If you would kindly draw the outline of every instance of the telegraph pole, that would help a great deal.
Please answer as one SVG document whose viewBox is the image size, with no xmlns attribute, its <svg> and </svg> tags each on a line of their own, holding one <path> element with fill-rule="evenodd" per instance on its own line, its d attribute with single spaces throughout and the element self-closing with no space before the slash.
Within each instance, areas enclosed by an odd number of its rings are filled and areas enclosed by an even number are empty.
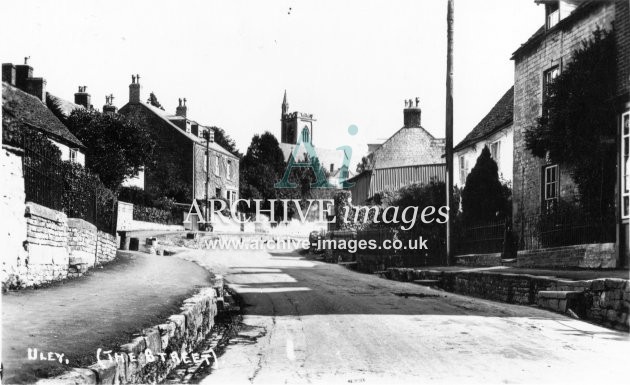
<svg viewBox="0 0 630 385">
<path fill-rule="evenodd" d="M 447 13 L 447 59 L 446 82 L 446 133 L 445 137 L 446 151 L 446 205 L 450 208 L 453 201 L 453 105 L 453 46 L 454 0 L 448 0 Z M 450 266 L 453 256 L 453 220 L 452 218 L 455 213 L 451 212 L 447 221 L 446 236 L 446 264 Z"/>
</svg>

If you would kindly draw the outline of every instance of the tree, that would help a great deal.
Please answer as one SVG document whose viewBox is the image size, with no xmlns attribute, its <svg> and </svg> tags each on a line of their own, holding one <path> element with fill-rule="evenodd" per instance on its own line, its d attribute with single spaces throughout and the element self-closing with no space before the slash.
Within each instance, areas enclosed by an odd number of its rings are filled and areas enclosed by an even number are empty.
<svg viewBox="0 0 630 385">
<path fill-rule="evenodd" d="M 359 164 L 358 162 L 356 169 L 356 173 L 359 174 L 363 172 L 363 171 L 370 170 L 371 168 L 371 166 L 369 160 L 367 156 L 363 156 L 360 162 Z"/>
<path fill-rule="evenodd" d="M 262 199 L 266 202 L 263 206 L 264 210 L 269 208 L 268 200 L 277 198 L 277 194 L 274 185 L 283 175 L 286 165 L 282 151 L 277 140 L 274 135 L 269 132 L 266 132 L 261 135 L 254 135 L 246 153 L 240 163 L 240 196 L 244 199 Z M 255 209 L 252 204 L 249 208 L 241 207 L 242 210 L 251 212 Z"/>
<path fill-rule="evenodd" d="M 239 151 L 234 140 L 220 127 L 212 126 L 211 129 L 214 130 L 214 141 L 221 146 L 237 157 L 242 158 L 243 154 Z"/>
<path fill-rule="evenodd" d="M 161 105 L 156 96 L 152 91 L 147 101 L 150 105 L 154 106 L 162 110 L 164 110 L 163 106 Z"/>
<path fill-rule="evenodd" d="M 155 143 L 146 127 L 135 123 L 118 114 L 104 114 L 94 110 L 75 109 L 67 119 L 67 125 L 69 129 L 86 147 L 86 168 L 98 175 L 100 179 L 107 188 L 117 192 L 122 182 L 127 178 L 136 175 L 142 167 L 152 162 Z"/>
<path fill-rule="evenodd" d="M 569 167 L 573 179 L 578 187 L 580 204 L 587 212 L 604 213 L 614 208 L 614 192 L 616 165 L 615 135 L 616 135 L 615 107 L 612 101 L 615 95 L 616 75 L 616 55 L 614 34 L 599 29 L 594 31 L 591 38 L 583 42 L 583 46 L 573 52 L 572 59 L 565 67 L 562 72 L 547 88 L 543 104 L 543 113 L 536 125 L 525 132 L 526 146 L 536 156 L 543 158 L 548 157 L 554 163 L 560 163 Z"/>
<path fill-rule="evenodd" d="M 490 151 L 486 145 L 483 149 L 474 167 L 466 179 L 465 187 L 462 192 L 462 212 L 464 222 L 468 224 L 478 222 L 490 221 L 498 216 L 509 215 L 510 210 L 506 194 L 506 190 L 500 182 L 498 172 L 498 167 L 495 161 L 491 158 Z"/>
</svg>

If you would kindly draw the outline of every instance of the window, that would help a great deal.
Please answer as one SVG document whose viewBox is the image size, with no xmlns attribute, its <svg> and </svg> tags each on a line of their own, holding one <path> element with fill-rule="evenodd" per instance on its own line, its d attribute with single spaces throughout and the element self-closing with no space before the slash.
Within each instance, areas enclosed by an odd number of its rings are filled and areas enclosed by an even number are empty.
<svg viewBox="0 0 630 385">
<path fill-rule="evenodd" d="M 330 166 L 330 173 L 333 173 L 334 171 L 334 163 L 331 163 Z"/>
<path fill-rule="evenodd" d="M 228 200 L 230 208 L 236 199 L 236 191 L 227 191 L 227 198 Z"/>
<path fill-rule="evenodd" d="M 216 176 L 219 176 L 220 169 L 219 162 L 220 160 L 218 155 L 215 155 L 215 171 L 214 171 Z"/>
<path fill-rule="evenodd" d="M 542 95 L 543 99 L 543 103 L 544 103 L 548 95 L 549 91 L 549 85 L 553 83 L 553 82 L 560 73 L 560 69 L 557 65 L 545 71 L 543 75 L 543 93 Z"/>
<path fill-rule="evenodd" d="M 468 162 L 465 156 L 461 155 L 459 158 L 459 176 L 461 185 L 465 184 L 468 173 Z"/>
<path fill-rule="evenodd" d="M 548 213 L 552 211 L 556 208 L 558 199 L 559 188 L 559 184 L 558 165 L 550 165 L 544 167 L 543 172 L 543 209 Z"/>
<path fill-rule="evenodd" d="M 226 173 L 227 179 L 232 179 L 232 162 L 233 161 L 229 160 L 227 162 L 227 168 Z"/>
<path fill-rule="evenodd" d="M 221 196 L 221 192 L 222 194 L 221 188 L 216 188 L 215 191 L 215 197 L 220 198 Z"/>
<path fill-rule="evenodd" d="M 621 142 L 622 144 L 622 157 L 621 161 L 622 165 L 621 170 L 622 174 L 622 195 L 621 193 L 622 201 L 622 218 L 630 218 L 630 111 L 628 111 L 622 115 L 622 128 L 621 132 L 622 138 Z"/>
<path fill-rule="evenodd" d="M 207 172 L 208 170 L 208 156 L 207 151 L 204 155 L 203 160 L 203 168 L 204 172 Z"/>
<path fill-rule="evenodd" d="M 554 3 L 546 5 L 546 28 L 549 29 L 553 28 L 560 20 L 560 13 L 559 6 L 558 2 L 554 2 Z"/>
<path fill-rule="evenodd" d="M 490 151 L 492 159 L 497 163 L 497 167 L 499 165 L 500 157 L 500 141 L 496 141 L 490 144 Z"/>
<path fill-rule="evenodd" d="M 78 161 L 78 150 L 73 148 L 69 149 L 69 161 L 75 163 L 79 162 Z"/>
</svg>

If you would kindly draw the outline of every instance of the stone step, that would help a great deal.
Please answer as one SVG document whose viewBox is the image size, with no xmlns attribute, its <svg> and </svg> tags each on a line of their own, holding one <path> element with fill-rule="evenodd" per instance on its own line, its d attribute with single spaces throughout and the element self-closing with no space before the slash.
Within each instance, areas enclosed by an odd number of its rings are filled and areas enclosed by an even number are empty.
<svg viewBox="0 0 630 385">
<path fill-rule="evenodd" d="M 566 313 L 568 311 L 575 311 L 579 305 L 580 299 L 583 293 L 579 291 L 539 291 L 537 296 L 538 298 L 537 302 L 538 306 L 550 310 L 562 313 Z"/>
<path fill-rule="evenodd" d="M 414 280 L 413 283 L 414 283 L 425 286 L 436 286 L 441 282 L 438 280 L 425 279 L 421 280 Z"/>
</svg>

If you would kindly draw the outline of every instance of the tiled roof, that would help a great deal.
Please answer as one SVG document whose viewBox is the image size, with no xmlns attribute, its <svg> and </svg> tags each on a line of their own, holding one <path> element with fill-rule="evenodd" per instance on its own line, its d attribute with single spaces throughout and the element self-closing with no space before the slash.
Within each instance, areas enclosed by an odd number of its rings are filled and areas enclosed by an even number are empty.
<svg viewBox="0 0 630 385">
<path fill-rule="evenodd" d="M 482 120 L 478 123 L 468 135 L 458 144 L 454 148 L 455 151 L 461 149 L 477 142 L 487 137 L 504 127 L 508 124 L 512 123 L 513 119 L 514 91 L 513 85 L 501 98 Z"/>
<path fill-rule="evenodd" d="M 143 106 L 152 112 L 159 117 L 165 122 L 178 132 L 186 137 L 192 141 L 200 144 L 205 146 L 206 144 L 205 140 L 191 133 L 186 132 L 170 121 L 173 116 L 168 114 L 164 111 L 156 107 L 146 103 L 139 103 Z M 215 151 L 234 158 L 238 158 L 234 155 L 220 145 L 215 142 L 211 142 L 209 145 L 209 148 Z M 201 125 L 198 126 L 208 128 L 208 127 Z"/>
<path fill-rule="evenodd" d="M 86 148 L 52 112 L 48 109 L 46 105 L 36 97 L 8 84 L 4 82 L 2 84 L 2 101 L 3 119 L 14 119 L 25 123 L 49 135 L 54 139 L 72 145 L 83 148 Z"/>
</svg>

